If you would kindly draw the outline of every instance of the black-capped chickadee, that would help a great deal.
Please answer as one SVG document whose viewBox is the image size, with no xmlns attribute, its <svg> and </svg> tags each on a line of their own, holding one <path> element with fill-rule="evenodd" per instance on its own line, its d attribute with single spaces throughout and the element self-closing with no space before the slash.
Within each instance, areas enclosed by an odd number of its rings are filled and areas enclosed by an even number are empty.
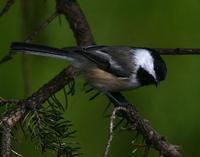
<svg viewBox="0 0 200 157">
<path fill-rule="evenodd" d="M 90 85 L 103 92 L 119 92 L 119 91 L 137 88 L 141 86 L 152 84 L 158 85 L 158 83 L 166 78 L 167 69 L 164 61 L 156 51 L 150 49 L 129 47 L 127 46 L 104 46 L 94 45 L 86 47 L 70 47 L 62 49 L 53 48 L 45 46 L 26 43 L 20 43 L 16 42 L 11 44 L 11 55 L 17 52 L 23 52 L 29 54 L 54 57 L 66 59 L 71 61 L 72 65 L 79 68 L 85 78 Z"/>
</svg>

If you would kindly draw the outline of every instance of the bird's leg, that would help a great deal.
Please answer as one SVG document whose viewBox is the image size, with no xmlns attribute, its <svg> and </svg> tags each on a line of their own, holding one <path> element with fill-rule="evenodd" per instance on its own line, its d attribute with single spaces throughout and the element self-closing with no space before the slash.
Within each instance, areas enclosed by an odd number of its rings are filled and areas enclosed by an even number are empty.
<svg viewBox="0 0 200 157">
<path fill-rule="evenodd" d="M 104 92 L 105 94 L 115 106 L 116 107 L 120 106 L 123 107 L 127 107 L 125 106 L 130 105 L 132 104 L 128 102 L 123 95 L 119 92 Z"/>
</svg>

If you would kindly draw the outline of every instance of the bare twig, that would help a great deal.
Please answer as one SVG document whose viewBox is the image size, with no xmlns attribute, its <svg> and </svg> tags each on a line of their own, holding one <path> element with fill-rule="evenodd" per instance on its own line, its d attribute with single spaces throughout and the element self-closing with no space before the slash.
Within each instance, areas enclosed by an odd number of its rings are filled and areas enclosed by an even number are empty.
<svg viewBox="0 0 200 157">
<path fill-rule="evenodd" d="M 156 131 L 143 119 L 135 107 L 136 106 L 130 105 L 126 105 L 127 110 L 124 114 L 124 116 L 136 129 L 144 138 L 146 143 L 153 147 L 163 154 L 166 157 L 180 157 L 182 156 L 178 150 L 179 150 L 179 147 L 175 145 L 173 145 L 169 143 Z"/>
<path fill-rule="evenodd" d="M 161 54 L 162 55 L 200 55 L 200 48 L 150 48 L 154 50 L 155 50 Z"/>
<path fill-rule="evenodd" d="M 20 157 L 24 157 L 22 155 L 12 149 L 11 152 L 17 156 Z"/>
<path fill-rule="evenodd" d="M 30 34 L 28 36 L 25 40 L 25 42 L 31 42 L 35 36 L 37 36 L 39 33 L 40 32 L 45 28 L 58 16 L 57 12 L 55 12 L 49 16 L 46 20 L 43 21 L 45 22 L 43 22 Z"/>
<path fill-rule="evenodd" d="M 107 142 L 103 157 L 107 157 L 110 149 L 111 143 L 113 139 L 113 134 L 114 122 L 116 118 L 116 113 L 119 111 L 126 111 L 126 108 L 122 107 L 115 107 L 112 112 L 112 116 L 111 114 L 110 118 L 109 133 L 108 141 Z"/>
<path fill-rule="evenodd" d="M 18 100 L 7 100 L 3 98 L 0 97 L 0 106 L 7 105 L 16 104 L 20 101 Z"/>
<path fill-rule="evenodd" d="M 7 0 L 5 5 L 1 11 L 0 12 L 0 17 L 2 17 L 10 8 L 15 2 L 15 0 Z"/>
</svg>

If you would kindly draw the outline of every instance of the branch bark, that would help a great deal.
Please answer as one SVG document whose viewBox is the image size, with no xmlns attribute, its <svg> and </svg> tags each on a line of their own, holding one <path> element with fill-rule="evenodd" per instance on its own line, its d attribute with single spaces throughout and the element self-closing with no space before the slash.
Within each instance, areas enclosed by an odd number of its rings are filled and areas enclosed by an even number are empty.
<svg viewBox="0 0 200 157">
<path fill-rule="evenodd" d="M 20 119 L 24 117 L 27 112 L 32 109 L 39 108 L 49 97 L 57 92 L 72 81 L 73 81 L 76 76 L 78 75 L 79 71 L 71 66 L 69 66 L 69 67 L 60 72 L 59 74 L 46 84 L 37 91 L 31 95 L 31 96 L 24 100 L 17 102 L 17 106 L 20 106 L 14 110 L 10 112 L 9 112 L 1 118 L 1 122 L 10 126 L 10 127 L 14 127 Z"/>
<path fill-rule="evenodd" d="M 5 132 L 7 133 L 3 135 L 4 134 L 1 134 L 2 138 L 1 136 L 1 149 L 2 155 L 0 156 L 5 157 L 9 157 L 11 152 L 11 127 L 6 125 L 5 124 L 2 128 L 2 133 Z"/>
<path fill-rule="evenodd" d="M 180 152 L 179 151 L 179 146 L 174 145 L 167 142 L 165 138 L 162 136 L 147 123 L 144 119 L 139 113 L 135 107 L 136 106 L 131 105 L 127 105 L 126 107 L 125 116 L 128 121 L 134 126 L 139 133 L 143 135 L 144 138 L 146 143 L 151 146 L 152 146 L 162 154 L 163 154 L 164 157 L 180 157 L 182 156 Z"/>
<path fill-rule="evenodd" d="M 84 14 L 80 7 L 76 1 L 77 0 L 56 0 L 57 4 L 56 6 L 57 10 L 58 13 L 61 14 L 65 15 L 66 18 L 74 34 L 74 36 L 78 45 L 81 46 L 94 45 L 95 43 L 91 30 Z"/>
</svg>

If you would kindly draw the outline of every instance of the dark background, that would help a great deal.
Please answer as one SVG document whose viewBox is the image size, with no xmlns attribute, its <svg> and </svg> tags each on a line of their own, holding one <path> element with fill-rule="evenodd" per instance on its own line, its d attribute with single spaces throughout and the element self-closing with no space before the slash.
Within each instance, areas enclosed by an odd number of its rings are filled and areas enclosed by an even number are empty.
<svg viewBox="0 0 200 157">
<path fill-rule="evenodd" d="M 98 44 L 115 45 L 124 45 L 154 47 L 200 47 L 200 1 L 196 0 L 173 0 L 163 1 L 153 0 L 149 1 L 145 0 L 128 0 L 124 1 L 118 0 L 79 0 L 80 4 L 86 15 L 95 37 Z M 199 119 L 200 109 L 199 105 L 200 99 L 199 95 L 200 89 L 200 56 L 163 56 L 168 68 L 168 75 L 166 80 L 157 88 L 150 86 L 131 91 L 124 92 L 127 98 L 137 106 L 140 112 L 149 122 L 155 128 L 171 142 L 182 146 L 182 151 L 185 156 L 199 156 L 200 123 Z M 78 130 L 75 140 L 81 143 L 81 152 L 83 157 L 102 157 L 108 134 L 108 126 L 109 119 L 104 117 L 103 112 L 108 101 L 106 97 L 100 96 L 92 101 L 87 100 L 93 94 L 85 94 L 82 89 L 83 80 L 80 77 L 76 82 L 76 95 L 70 98 L 70 104 L 65 117 L 73 122 L 73 128 Z M 29 0 L 27 14 L 22 13 L 22 5 L 23 1 L 17 1 L 10 11 L 0 20 L 0 57 L 2 57 L 8 52 L 10 42 L 15 41 L 23 41 L 27 35 L 32 30 L 54 11 L 55 3 L 54 1 Z M 17 55 L 13 60 L 0 66 L 0 96 L 4 98 L 8 98 L 17 99 L 22 98 L 29 93 L 24 93 L 24 73 L 23 66 L 24 62 L 21 55 Z M 31 92 L 35 91 L 54 76 L 69 63 L 64 60 L 32 56 L 28 56 L 26 65 L 30 82 Z M 44 31 L 42 31 L 33 42 L 58 47 L 71 46 L 76 44 L 70 29 L 65 19 L 61 16 L 61 25 L 57 17 Z M 125 131 L 116 134 L 111 147 L 111 157 L 121 157 L 142 156 L 138 153 L 134 154 L 130 153 L 135 149 L 131 143 L 134 137 L 131 133 Z M 51 153 L 39 154 L 34 145 L 31 145 L 29 140 L 26 140 L 19 130 L 17 133 L 18 140 L 15 145 L 14 150 L 21 153 L 24 157 L 47 156 L 52 156 Z M 63 95 L 61 92 L 58 97 L 63 101 Z M 3 7 L 4 1 L 0 1 L 0 6 Z M 25 27 L 24 21 L 28 23 Z M 153 152 L 151 156 L 156 156 Z"/>
</svg>

